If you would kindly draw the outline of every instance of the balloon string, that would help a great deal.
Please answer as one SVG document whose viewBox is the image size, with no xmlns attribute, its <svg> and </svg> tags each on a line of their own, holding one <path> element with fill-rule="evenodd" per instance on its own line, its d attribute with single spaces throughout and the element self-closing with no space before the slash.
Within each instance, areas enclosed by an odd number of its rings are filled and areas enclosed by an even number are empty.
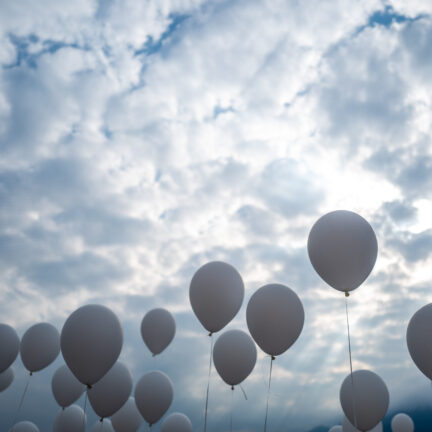
<svg viewBox="0 0 432 432">
<path fill-rule="evenodd" d="M 241 384 L 239 384 L 240 388 L 242 391 L 246 401 L 247 400 L 248 400 L 246 393 Z"/>
<path fill-rule="evenodd" d="M 209 333 L 210 339 L 211 337 L 210 356 L 209 364 L 208 381 L 206 395 L 205 411 L 204 424 L 204 432 L 208 431 L 207 430 L 207 420 L 208 404 L 209 396 L 210 380 L 211 374 L 212 360 L 213 344 L 213 340 L 212 333 Z"/>
<path fill-rule="evenodd" d="M 350 332 L 349 320 L 347 295 L 345 295 L 345 303 L 346 317 L 347 327 L 348 343 L 349 357 L 350 369 L 350 373 L 352 388 L 352 403 L 353 407 L 354 425 L 357 429 L 357 420 L 356 411 L 355 396 L 354 381 L 353 377 L 352 356 Z"/>
<path fill-rule="evenodd" d="M 88 395 L 88 388 L 86 388 L 85 395 L 84 403 L 83 416 L 83 420 L 82 424 L 83 428 L 83 431 L 85 431 L 86 415 L 86 410 Z"/>
<path fill-rule="evenodd" d="M 266 412 L 265 417 L 264 428 L 264 432 L 266 432 L 267 428 L 268 409 L 269 403 L 269 399 L 271 382 L 272 372 L 272 368 L 273 362 L 275 358 L 274 356 L 271 356 L 270 367 L 269 377 L 267 393 Z"/>
<path fill-rule="evenodd" d="M 22 395 L 15 415 L 13 420 L 12 427 L 12 431 L 13 431 L 15 424 L 23 404 L 25 396 L 27 392 L 32 374 L 30 371 L 30 374 L 28 378 Z"/>
<path fill-rule="evenodd" d="M 233 428 L 233 402 L 234 386 L 232 386 L 231 389 L 231 408 L 230 425 L 230 432 L 232 432 Z"/>
</svg>

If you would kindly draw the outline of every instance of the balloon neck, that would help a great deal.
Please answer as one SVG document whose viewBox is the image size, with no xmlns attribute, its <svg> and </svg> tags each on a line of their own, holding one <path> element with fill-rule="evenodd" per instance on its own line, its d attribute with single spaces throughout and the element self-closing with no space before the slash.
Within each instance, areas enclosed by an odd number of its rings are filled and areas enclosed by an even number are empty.
<svg viewBox="0 0 432 432">
<path fill-rule="evenodd" d="M 63 412 L 65 409 L 65 407 L 62 407 Z"/>
<path fill-rule="evenodd" d="M 101 417 L 99 421 L 102 423 L 103 422 L 103 418 Z"/>
<path fill-rule="evenodd" d="M 271 355 L 271 361 L 273 361 L 277 358 L 275 356 Z"/>
<path fill-rule="evenodd" d="M 232 384 L 231 389 L 233 392 L 234 390 L 234 386 Z"/>
<path fill-rule="evenodd" d="M 213 332 L 209 332 L 208 336 L 211 337 L 213 334 Z"/>
<path fill-rule="evenodd" d="M 30 371 L 30 374 L 28 375 L 32 376 L 33 374 L 34 373 Z"/>
<path fill-rule="evenodd" d="M 92 387 L 90 384 L 86 384 L 87 389 L 90 390 Z"/>
<path fill-rule="evenodd" d="M 345 297 L 349 297 L 349 295 L 350 295 L 348 291 L 343 292 L 345 293 Z"/>
</svg>

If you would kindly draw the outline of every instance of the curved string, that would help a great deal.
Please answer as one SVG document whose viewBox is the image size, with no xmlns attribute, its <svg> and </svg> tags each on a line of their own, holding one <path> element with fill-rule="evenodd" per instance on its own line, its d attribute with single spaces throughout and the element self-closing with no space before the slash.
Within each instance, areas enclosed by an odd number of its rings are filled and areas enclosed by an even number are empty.
<svg viewBox="0 0 432 432">
<path fill-rule="evenodd" d="M 84 407 L 83 412 L 83 420 L 82 427 L 83 425 L 83 430 L 85 430 L 86 422 L 86 410 L 88 395 L 88 385 L 85 392 Z"/>
<path fill-rule="evenodd" d="M 239 386 L 243 393 L 245 400 L 248 400 L 246 393 L 241 384 L 239 384 Z"/>
<path fill-rule="evenodd" d="M 267 393 L 266 412 L 265 417 L 264 428 L 264 432 L 268 431 L 267 430 L 268 409 L 269 403 L 270 388 L 271 384 L 272 370 L 273 360 L 274 362 L 275 358 L 274 356 L 271 356 L 270 366 L 269 377 Z"/>
<path fill-rule="evenodd" d="M 209 396 L 210 380 L 211 376 L 212 360 L 213 344 L 213 340 L 212 333 L 209 333 L 210 339 L 211 337 L 210 354 L 209 366 L 208 379 L 206 395 L 205 411 L 204 422 L 204 432 L 208 431 L 207 430 L 207 422 L 208 404 Z"/>
<path fill-rule="evenodd" d="M 12 423 L 12 429 L 11 427 L 12 432 L 13 432 L 15 424 L 21 409 L 27 392 L 32 374 L 32 372 L 30 372 L 29 376 L 26 383 L 24 390 L 22 395 L 16 412 Z"/>
</svg>

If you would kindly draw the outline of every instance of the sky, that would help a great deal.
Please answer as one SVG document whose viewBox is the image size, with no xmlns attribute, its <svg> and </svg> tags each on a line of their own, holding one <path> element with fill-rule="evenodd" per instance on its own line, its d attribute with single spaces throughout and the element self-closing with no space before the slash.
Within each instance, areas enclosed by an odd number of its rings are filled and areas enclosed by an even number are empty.
<svg viewBox="0 0 432 432">
<path fill-rule="evenodd" d="M 306 246 L 309 229 L 322 214 L 339 209 L 353 210 L 369 220 L 378 238 L 378 259 L 370 278 L 349 297 L 354 369 L 371 369 L 384 379 L 390 392 L 390 408 L 383 427 L 387 432 L 390 416 L 400 411 L 412 413 L 418 431 L 426 430 L 432 414 L 432 385 L 411 362 L 405 342 L 406 324 L 417 309 L 431 301 L 432 259 L 432 154 L 430 137 L 432 126 L 432 3 L 428 0 L 284 0 L 124 0 L 30 1 L 3 1 L 0 6 L 0 320 L 15 327 L 20 337 L 32 324 L 46 320 L 60 329 L 70 313 L 83 304 L 100 303 L 112 308 L 123 324 L 125 340 L 120 358 L 132 371 L 135 383 L 147 371 L 157 368 L 169 374 L 174 384 L 174 400 L 169 412 L 182 411 L 190 417 L 196 430 L 202 430 L 210 341 L 191 309 L 188 293 L 190 280 L 198 267 L 217 259 L 235 265 L 245 281 L 245 299 L 239 314 L 225 329 L 246 329 L 245 312 L 248 300 L 257 288 L 271 282 L 286 284 L 298 294 L 305 308 L 305 326 L 297 342 L 275 361 L 269 407 L 268 432 L 324 432 L 342 420 L 338 389 L 349 371 L 344 296 L 319 279 L 308 259 Z M 236 432 L 263 430 L 269 358 L 259 351 L 257 366 L 243 385 L 249 399 L 235 391 L 232 423 Z M 36 422 L 41 431 L 49 430 L 58 410 L 50 389 L 51 375 L 63 362 L 61 355 L 50 367 L 33 375 L 19 418 Z M 152 359 L 138 332 L 143 315 L 155 306 L 171 310 L 178 325 L 175 339 L 159 358 Z M 213 370 L 210 389 L 208 432 L 228 430 L 230 413 L 229 390 Z M 16 359 L 14 384 L 0 395 L 0 429 L 9 429 L 27 378 L 20 359 Z M 89 408 L 89 424 L 97 420 Z"/>
</svg>

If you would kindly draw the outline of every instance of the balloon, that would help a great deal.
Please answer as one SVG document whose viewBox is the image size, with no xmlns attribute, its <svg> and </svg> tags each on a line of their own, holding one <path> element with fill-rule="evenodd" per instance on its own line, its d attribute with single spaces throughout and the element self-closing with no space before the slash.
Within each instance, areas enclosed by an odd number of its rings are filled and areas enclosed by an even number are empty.
<svg viewBox="0 0 432 432">
<path fill-rule="evenodd" d="M 93 304 L 83 306 L 72 313 L 66 321 L 63 327 L 61 335 L 61 350 L 66 363 L 72 372 L 81 383 L 91 386 L 101 379 L 111 368 L 118 359 L 123 343 L 123 331 L 120 323 L 117 317 L 111 310 L 104 306 Z"/>
<path fill-rule="evenodd" d="M 135 399 L 131 396 L 126 403 L 112 416 L 111 421 L 114 428 L 115 432 L 136 432 L 139 428 L 142 422 L 142 417 L 136 406 Z"/>
<path fill-rule="evenodd" d="M 4 372 L 5 370 L 9 368 L 15 360 L 19 352 L 20 341 L 16 332 L 12 327 L 6 324 L 1 323 L 0 326 L 0 373 Z"/>
<path fill-rule="evenodd" d="M 279 284 L 269 284 L 260 288 L 252 295 L 247 306 L 246 317 L 249 331 L 255 341 L 264 352 L 270 355 L 275 356 L 283 353 L 296 341 L 302 330 L 304 322 L 304 310 L 301 301 L 295 292 L 286 286 Z"/>
<path fill-rule="evenodd" d="M 145 343 L 151 352 L 155 355 L 160 354 L 171 342 L 175 336 L 176 328 L 176 323 L 171 313 L 165 309 L 161 308 L 157 308 L 148 312 L 144 317 L 141 324 L 141 334 Z"/>
<path fill-rule="evenodd" d="M 432 379 L 432 344 L 430 338 L 430 334 L 432 326 L 432 303 L 431 303 L 419 309 L 412 317 L 408 325 L 406 337 L 408 349 L 412 359 L 420 371 L 430 379 Z"/>
<path fill-rule="evenodd" d="M 7 389 L 13 381 L 14 377 L 14 371 L 12 366 L 7 369 L 4 372 L 0 373 L 0 392 L 1 392 Z"/>
<path fill-rule="evenodd" d="M 384 417 L 387 411 L 389 404 L 389 393 L 386 385 L 382 379 L 376 374 L 368 370 L 359 370 L 352 373 L 352 378 L 350 373 L 344 380 L 340 389 L 340 400 L 342 408 L 349 421 L 361 431 L 365 432 L 376 426 Z M 355 406 L 355 420 L 354 417 L 353 403 Z M 354 383 L 352 386 L 352 379 Z"/>
<path fill-rule="evenodd" d="M 357 214 L 350 211 L 338 210 L 329 213 L 321 217 L 313 226 L 309 234 L 308 243 L 308 252 L 311 263 L 315 270 L 326 283 L 337 290 L 347 292 L 355 289 L 364 282 L 371 272 L 375 264 L 377 256 L 377 241 L 374 231 L 368 222 Z"/>
<path fill-rule="evenodd" d="M 84 432 L 86 425 L 86 416 L 83 410 L 79 406 L 75 405 L 71 405 L 59 411 L 54 421 L 53 428 L 53 432 Z"/>
<path fill-rule="evenodd" d="M 329 430 L 329 432 L 343 432 L 342 426 L 338 425 L 336 425 L 332 427 Z"/>
<path fill-rule="evenodd" d="M 214 346 L 213 353 L 213 358 L 216 370 L 224 381 L 228 384 L 232 386 L 239 384 L 250 374 L 255 366 L 257 357 L 257 351 L 254 343 L 251 337 L 246 333 L 240 330 L 230 330 L 223 333 L 217 340 Z"/>
<path fill-rule="evenodd" d="M 152 371 L 142 376 L 138 382 L 135 389 L 135 401 L 138 409 L 143 417 L 149 425 L 156 423 L 166 412 L 172 403 L 173 397 L 173 386 L 171 381 L 167 375 L 159 371 Z"/>
<path fill-rule="evenodd" d="M 342 423 L 342 427 L 341 432 L 360 432 L 359 429 L 355 428 L 345 416 L 344 417 Z M 381 432 L 383 431 L 382 422 L 380 422 L 373 428 L 368 431 L 369 432 Z"/>
<path fill-rule="evenodd" d="M 21 340 L 20 349 L 21 358 L 24 365 L 31 373 L 41 370 L 50 365 L 57 357 L 60 351 L 59 337 L 59 333 L 55 327 L 48 323 L 38 323 L 29 328 L 24 334 Z"/>
<path fill-rule="evenodd" d="M 125 404 L 131 393 L 133 384 L 132 377 L 127 367 L 122 362 L 116 362 L 103 378 L 94 385 L 88 391 L 88 398 L 95 412 L 99 417 L 103 418 L 111 416 Z"/>
<path fill-rule="evenodd" d="M 22 421 L 20 422 L 15 424 L 12 428 L 10 432 L 39 432 L 39 430 L 37 426 L 33 423 L 28 421 Z"/>
<path fill-rule="evenodd" d="M 413 421 L 409 415 L 402 413 L 400 413 L 396 415 L 392 418 L 391 425 L 392 432 L 413 432 L 414 430 L 414 425 Z"/>
<path fill-rule="evenodd" d="M 74 403 L 83 393 L 85 388 L 83 384 L 79 382 L 66 365 L 62 365 L 57 369 L 52 378 L 51 384 L 52 390 L 54 397 L 59 405 L 64 408 Z"/>
<path fill-rule="evenodd" d="M 191 422 L 189 418 L 185 415 L 181 413 L 173 413 L 168 416 L 162 423 L 161 432 L 193 432 L 193 427 Z"/>
<path fill-rule="evenodd" d="M 112 425 L 111 421 L 107 419 L 103 419 L 103 421 L 99 421 L 94 424 L 91 430 L 91 432 L 115 432 L 112 426 Z"/>
<path fill-rule="evenodd" d="M 235 268 L 228 264 L 222 262 L 214 261 L 206 264 L 199 268 L 191 280 L 189 294 L 191 306 L 195 314 L 205 329 L 211 333 L 217 332 L 232 320 L 239 310 L 243 301 L 244 295 L 244 285 L 241 277 Z"/>
</svg>

